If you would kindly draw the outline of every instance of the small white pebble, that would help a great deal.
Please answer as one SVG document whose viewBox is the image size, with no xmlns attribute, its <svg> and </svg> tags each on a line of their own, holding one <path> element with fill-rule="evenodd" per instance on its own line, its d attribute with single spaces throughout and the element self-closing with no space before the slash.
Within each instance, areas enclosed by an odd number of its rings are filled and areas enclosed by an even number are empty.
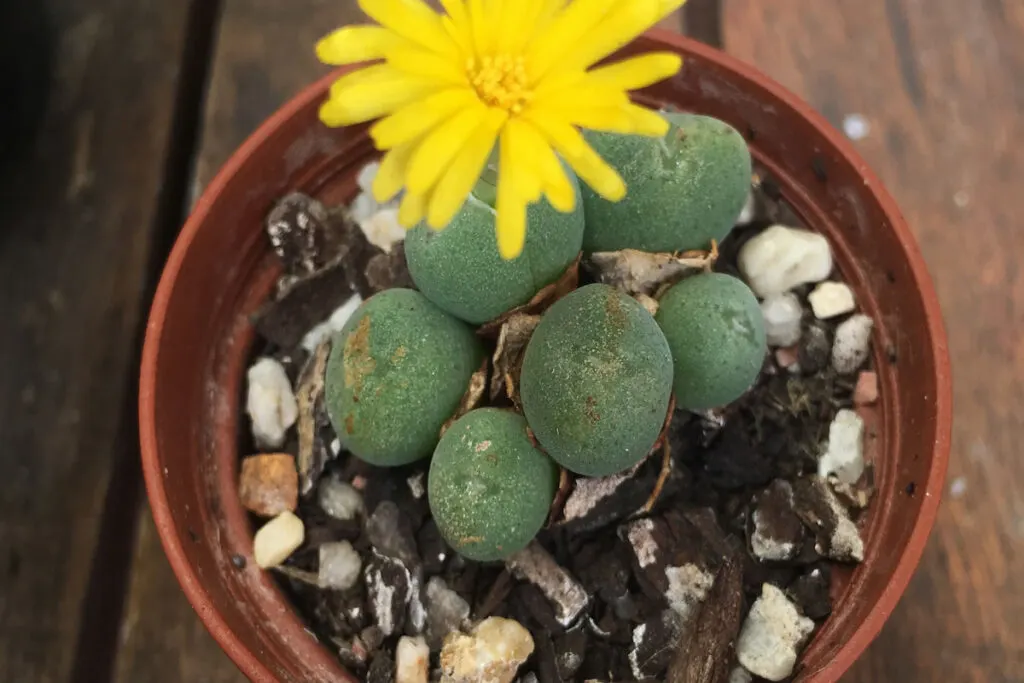
<svg viewBox="0 0 1024 683">
<path fill-rule="evenodd" d="M 353 201 L 349 208 L 349 216 L 357 224 L 369 219 L 381 208 L 380 206 L 369 192 L 362 192 Z"/>
<path fill-rule="evenodd" d="M 499 617 L 489 617 L 480 623 L 469 636 L 459 633 L 452 634 L 445 641 L 440 657 L 440 663 L 444 673 L 443 682 L 452 683 L 511 683 L 520 665 L 527 660 L 534 650 L 534 641 L 529 631 L 516 621 Z"/>
<path fill-rule="evenodd" d="M 734 224 L 739 226 L 748 224 L 753 221 L 756 211 L 756 200 L 753 192 L 749 192 L 746 199 L 745 203 L 735 221 Z"/>
<path fill-rule="evenodd" d="M 787 599 L 783 592 L 771 584 L 765 583 L 762 588 L 762 594 L 755 602 L 742 628 L 736 644 L 736 654 L 740 664 L 751 673 L 771 681 L 781 681 L 792 674 L 801 647 L 814 628 L 814 622 L 810 619 L 800 615 L 794 604 Z"/>
<path fill-rule="evenodd" d="M 335 456 L 339 455 L 341 451 L 341 444 L 339 439 L 336 438 L 331 441 L 330 446 L 331 453 Z"/>
<path fill-rule="evenodd" d="M 742 667 L 738 666 L 731 672 L 727 683 L 752 683 L 752 674 Z"/>
<path fill-rule="evenodd" d="M 970 194 L 965 190 L 961 190 L 956 192 L 953 199 L 955 204 L 958 208 L 963 209 L 967 208 L 970 204 Z"/>
<path fill-rule="evenodd" d="M 818 319 L 824 320 L 851 312 L 855 309 L 855 300 L 852 290 L 844 283 L 827 281 L 821 283 L 809 294 L 808 299 L 814 314 Z"/>
<path fill-rule="evenodd" d="M 321 587 L 339 590 L 346 590 L 353 587 L 359 580 L 362 567 L 362 560 L 349 541 L 329 542 L 320 546 L 319 554 L 318 580 Z"/>
<path fill-rule="evenodd" d="M 306 333 L 301 342 L 301 348 L 312 354 L 322 342 L 332 335 L 340 331 L 362 303 L 362 298 L 356 293 L 333 312 L 329 318 Z"/>
<path fill-rule="evenodd" d="M 855 112 L 845 117 L 843 121 L 843 129 L 845 133 L 851 140 L 858 141 L 864 139 L 870 132 L 870 124 L 864 116 Z"/>
<path fill-rule="evenodd" d="M 833 264 L 830 246 L 824 237 L 812 232 L 774 224 L 750 240 L 739 250 L 738 265 L 750 288 L 761 298 L 786 292 L 802 284 L 822 281 L 831 273 Z"/>
<path fill-rule="evenodd" d="M 283 512 L 260 528 L 254 536 L 254 559 L 258 567 L 265 569 L 278 566 L 282 563 L 303 543 L 305 535 L 303 522 L 291 512 Z"/>
<path fill-rule="evenodd" d="M 257 361 L 248 371 L 247 411 L 251 419 L 253 437 L 259 446 L 265 448 L 278 448 L 283 445 L 287 431 L 296 421 L 298 414 L 297 402 L 290 382 L 282 364 L 273 358 L 265 357 Z"/>
<path fill-rule="evenodd" d="M 424 479 L 425 473 L 421 472 L 407 478 L 407 484 L 414 499 L 419 500 L 425 495 L 426 491 Z"/>
<path fill-rule="evenodd" d="M 357 176 L 357 185 L 363 192 L 372 193 L 372 186 L 379 172 L 380 166 L 380 162 L 374 161 L 365 165 L 360 171 Z"/>
<path fill-rule="evenodd" d="M 851 374 L 857 371 L 868 359 L 871 334 L 874 324 L 872 319 L 866 315 L 860 314 L 853 316 L 839 325 L 837 329 L 832 352 L 832 365 L 839 374 Z"/>
<path fill-rule="evenodd" d="M 359 225 L 370 244 L 373 245 L 390 254 L 393 247 L 404 240 L 407 232 L 405 228 L 400 225 L 398 218 L 398 209 L 389 207 L 380 209 L 366 219 L 359 221 Z"/>
<path fill-rule="evenodd" d="M 364 501 L 361 493 L 351 485 L 333 476 L 323 478 L 318 487 L 318 503 L 325 513 L 337 519 L 345 521 L 354 520 L 365 512 Z"/>
<path fill-rule="evenodd" d="M 714 581 L 714 575 L 692 563 L 679 567 L 669 566 L 664 569 L 669 586 L 665 594 L 669 607 L 681 618 L 684 623 L 689 621 L 698 611 Z"/>
<path fill-rule="evenodd" d="M 395 656 L 396 666 L 395 683 L 428 683 L 429 677 L 429 660 L 430 650 L 422 637 L 414 637 L 403 636 L 398 643 Z"/>
<path fill-rule="evenodd" d="M 967 482 L 966 478 L 961 476 L 954 479 L 950 485 L 950 496 L 954 499 L 960 498 L 967 492 Z"/>
<path fill-rule="evenodd" d="M 844 409 L 839 411 L 829 428 L 829 437 L 826 451 L 819 460 L 818 474 L 825 479 L 833 473 L 841 483 L 850 484 L 856 483 L 863 473 L 865 466 L 863 454 L 863 441 L 864 421 L 855 411 Z"/>
<path fill-rule="evenodd" d="M 790 293 L 768 296 L 761 304 L 761 310 L 763 315 L 768 346 L 776 347 L 787 347 L 795 345 L 801 338 L 801 321 L 803 313 L 802 307 L 796 296 Z"/>
</svg>

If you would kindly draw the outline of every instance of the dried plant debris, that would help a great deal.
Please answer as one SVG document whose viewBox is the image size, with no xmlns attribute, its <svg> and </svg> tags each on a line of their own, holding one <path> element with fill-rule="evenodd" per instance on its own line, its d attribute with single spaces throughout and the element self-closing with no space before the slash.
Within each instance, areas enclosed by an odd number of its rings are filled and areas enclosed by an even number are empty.
<svg viewBox="0 0 1024 683">
<path fill-rule="evenodd" d="M 555 617 L 561 626 L 566 627 L 573 623 L 590 602 L 585 590 L 539 543 L 533 542 L 526 548 L 512 556 L 505 562 L 513 575 L 536 586 L 555 608 Z"/>
<path fill-rule="evenodd" d="M 440 434 L 443 435 L 450 425 L 460 418 L 480 405 L 485 393 L 488 382 L 488 362 L 485 357 L 480 368 L 470 378 L 466 391 L 456 411 L 442 427 Z"/>
<path fill-rule="evenodd" d="M 501 325 L 494 353 L 492 358 L 494 371 L 491 379 L 489 397 L 493 401 L 503 394 L 514 402 L 518 402 L 518 386 L 524 352 L 527 344 L 542 316 L 522 313 L 518 313 L 508 317 Z"/>
<path fill-rule="evenodd" d="M 330 353 L 331 343 L 328 339 L 320 344 L 305 365 L 299 375 L 296 397 L 298 408 L 297 428 L 298 434 L 298 454 L 297 463 L 299 476 L 300 492 L 304 495 L 309 494 L 322 473 L 326 462 L 331 456 L 328 446 L 324 439 L 324 432 L 329 430 L 330 423 L 324 404 L 324 384 L 327 362 Z"/>
<path fill-rule="evenodd" d="M 865 552 L 856 519 L 873 494 L 871 405 L 877 402 L 878 379 L 867 357 L 871 334 L 867 322 L 822 305 L 823 292 L 841 292 L 848 307 L 842 283 L 821 285 L 809 302 L 814 283 L 802 284 L 765 302 L 762 311 L 773 327 L 773 348 L 755 385 L 738 401 L 714 411 L 669 410 L 663 433 L 648 459 L 614 476 L 587 479 L 564 471 L 548 524 L 533 543 L 502 565 L 469 562 L 448 548 L 430 514 L 426 491 L 428 461 L 397 468 L 374 468 L 343 451 L 323 410 L 323 375 L 332 337 L 362 300 L 385 288 L 411 286 L 402 243 L 383 225 L 389 253 L 373 245 L 346 215 L 295 194 L 268 216 L 268 233 L 283 267 L 279 296 L 256 315 L 257 329 L 267 343 L 253 357 L 264 360 L 254 386 L 271 400 L 257 402 L 258 432 L 244 447 L 264 450 L 256 456 L 296 462 L 299 497 L 281 477 L 249 463 L 243 484 L 255 515 L 286 514 L 260 534 L 259 563 L 272 569 L 310 628 L 359 679 L 375 683 L 501 680 L 528 683 L 622 682 L 717 683 L 787 679 L 811 634 L 833 610 L 829 582 L 836 562 L 858 562 Z M 738 253 L 772 224 L 800 226 L 767 179 L 757 181 L 749 214 L 717 252 L 653 255 L 625 252 L 592 255 L 583 275 L 629 291 L 654 314 L 659 292 L 682 277 L 708 269 L 740 274 Z M 469 383 L 458 416 L 479 405 L 516 407 L 520 367 L 527 343 L 547 306 L 579 285 L 579 261 L 529 303 L 478 329 L 492 353 Z M 803 235 L 777 230 L 774 236 L 806 251 L 821 245 Z M 768 291 L 775 281 L 753 263 Z"/>
<path fill-rule="evenodd" d="M 631 295 L 655 295 L 663 286 L 673 284 L 687 275 L 703 272 L 713 266 L 718 252 L 695 252 L 678 255 L 667 253 L 650 253 L 627 249 L 621 251 L 590 254 L 585 265 L 596 281 L 619 288 Z"/>
<path fill-rule="evenodd" d="M 484 324 L 478 330 L 478 334 L 483 337 L 494 337 L 499 333 L 506 321 L 521 315 L 540 315 L 555 302 L 570 292 L 576 289 L 579 283 L 579 259 L 576 260 L 558 280 L 548 285 L 542 289 L 527 303 L 511 310 L 494 320 Z"/>
</svg>

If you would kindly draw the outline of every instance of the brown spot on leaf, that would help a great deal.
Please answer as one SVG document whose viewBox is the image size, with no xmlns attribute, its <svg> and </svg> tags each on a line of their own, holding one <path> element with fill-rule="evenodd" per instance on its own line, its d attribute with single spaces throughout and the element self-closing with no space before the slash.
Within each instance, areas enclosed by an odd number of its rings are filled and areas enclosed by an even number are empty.
<svg viewBox="0 0 1024 683">
<path fill-rule="evenodd" d="M 354 415 L 350 412 L 345 419 L 345 426 L 346 432 L 350 435 L 354 433 Z"/>
<path fill-rule="evenodd" d="M 595 408 L 597 407 L 596 400 L 591 396 L 587 396 L 585 403 L 585 415 L 592 425 L 597 423 L 600 419 L 600 415 Z"/>
<path fill-rule="evenodd" d="M 355 331 L 346 339 L 343 358 L 346 389 L 352 389 L 355 394 L 361 392 L 366 377 L 374 372 L 377 363 L 370 354 L 369 342 L 370 326 L 370 320 L 368 316 L 364 316 L 360 321 Z"/>
<path fill-rule="evenodd" d="M 395 350 L 391 358 L 391 364 L 397 364 L 405 358 L 407 352 L 405 346 L 398 346 Z"/>
</svg>

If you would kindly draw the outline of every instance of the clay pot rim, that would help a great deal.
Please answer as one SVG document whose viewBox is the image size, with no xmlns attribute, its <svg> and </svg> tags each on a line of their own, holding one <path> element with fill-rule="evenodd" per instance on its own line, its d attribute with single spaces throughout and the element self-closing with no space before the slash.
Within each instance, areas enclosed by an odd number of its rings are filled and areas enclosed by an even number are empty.
<svg viewBox="0 0 1024 683">
<path fill-rule="evenodd" d="M 827 139 L 832 146 L 856 168 L 875 194 L 905 255 L 913 280 L 923 302 L 936 373 L 936 436 L 933 461 L 926 484 L 917 488 L 924 498 L 911 535 L 886 588 L 867 617 L 828 665 L 815 675 L 825 680 L 835 680 L 847 670 L 878 634 L 906 588 L 920 560 L 938 512 L 949 459 L 952 427 L 952 386 L 947 337 L 937 296 L 917 243 L 892 196 L 851 145 L 823 116 L 787 89 L 749 65 L 718 50 L 665 29 L 651 29 L 648 36 L 737 73 L 795 109 Z M 228 182 L 269 135 L 311 103 L 320 99 L 345 67 L 331 72 L 301 91 L 264 122 L 230 157 L 198 200 L 177 239 L 164 268 L 149 314 L 142 357 L 139 396 L 139 422 L 143 474 L 154 521 L 166 554 L 183 591 L 209 632 L 245 675 L 252 680 L 273 683 L 279 679 L 241 642 L 218 612 L 185 554 L 183 539 L 177 536 L 158 458 L 155 397 L 159 345 L 172 291 L 192 242 L 210 210 Z"/>
</svg>

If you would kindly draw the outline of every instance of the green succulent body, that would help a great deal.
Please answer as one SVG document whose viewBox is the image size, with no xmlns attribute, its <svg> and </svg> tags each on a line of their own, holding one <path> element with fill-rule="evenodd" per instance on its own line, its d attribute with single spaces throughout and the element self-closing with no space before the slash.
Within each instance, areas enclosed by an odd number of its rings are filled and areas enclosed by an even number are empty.
<svg viewBox="0 0 1024 683">
<path fill-rule="evenodd" d="M 554 460 L 571 471 L 588 476 L 605 476 L 627 469 L 646 457 L 659 435 L 666 416 L 672 385 L 672 359 L 667 341 L 650 314 L 632 298 L 611 287 L 592 283 L 569 294 L 550 307 L 534 332 L 525 352 L 520 384 L 522 406 L 528 422 L 537 439 Z"/>
<path fill-rule="evenodd" d="M 675 371 L 674 388 L 677 405 L 692 410 L 702 410 L 722 406 L 738 398 L 749 389 L 759 374 L 767 349 L 763 318 L 756 297 L 743 282 L 731 276 L 718 273 L 707 273 L 685 279 L 675 285 L 662 296 L 656 318 L 672 350 Z"/>
<path fill-rule="evenodd" d="M 380 466 L 399 466 L 429 456 L 437 442 L 440 428 L 453 414 L 466 390 L 470 377 L 479 367 L 483 357 L 483 350 L 472 329 L 434 305 L 418 292 L 406 289 L 392 289 L 381 292 L 364 302 L 335 338 L 328 362 L 325 383 L 326 408 L 341 445 L 368 463 Z"/>
<path fill-rule="evenodd" d="M 589 132 L 586 137 L 596 151 L 621 174 L 628 189 L 626 197 L 618 202 L 606 201 L 584 185 L 582 192 L 587 225 L 583 247 L 587 253 L 633 249 L 650 252 L 668 252 L 707 248 L 712 239 L 721 242 L 730 231 L 747 198 L 751 180 L 751 157 L 743 137 L 728 124 L 710 117 L 679 113 L 662 113 L 672 125 L 664 138 Z"/>
<path fill-rule="evenodd" d="M 535 536 L 545 522 L 557 488 L 558 467 L 529 440 L 525 418 L 509 411 L 492 408 L 481 408 L 467 413 L 448 428 L 438 444 L 431 463 L 428 481 L 428 497 L 432 514 L 443 537 L 461 555 L 476 561 L 492 561 L 501 559 L 525 547 Z"/>
<path fill-rule="evenodd" d="M 571 171 L 567 171 L 577 191 L 576 209 L 569 213 L 560 213 L 544 199 L 530 206 L 527 212 L 528 226 L 523 253 L 517 259 L 505 260 L 499 254 L 495 238 L 495 209 L 472 195 L 448 226 L 439 232 L 421 224 L 409 232 L 405 243 L 406 257 L 411 276 L 419 289 L 438 306 L 465 321 L 478 325 L 494 319 L 509 310 L 526 303 L 540 290 L 560 277 L 580 254 L 584 228 L 584 215 L 577 182 Z"/>
</svg>

